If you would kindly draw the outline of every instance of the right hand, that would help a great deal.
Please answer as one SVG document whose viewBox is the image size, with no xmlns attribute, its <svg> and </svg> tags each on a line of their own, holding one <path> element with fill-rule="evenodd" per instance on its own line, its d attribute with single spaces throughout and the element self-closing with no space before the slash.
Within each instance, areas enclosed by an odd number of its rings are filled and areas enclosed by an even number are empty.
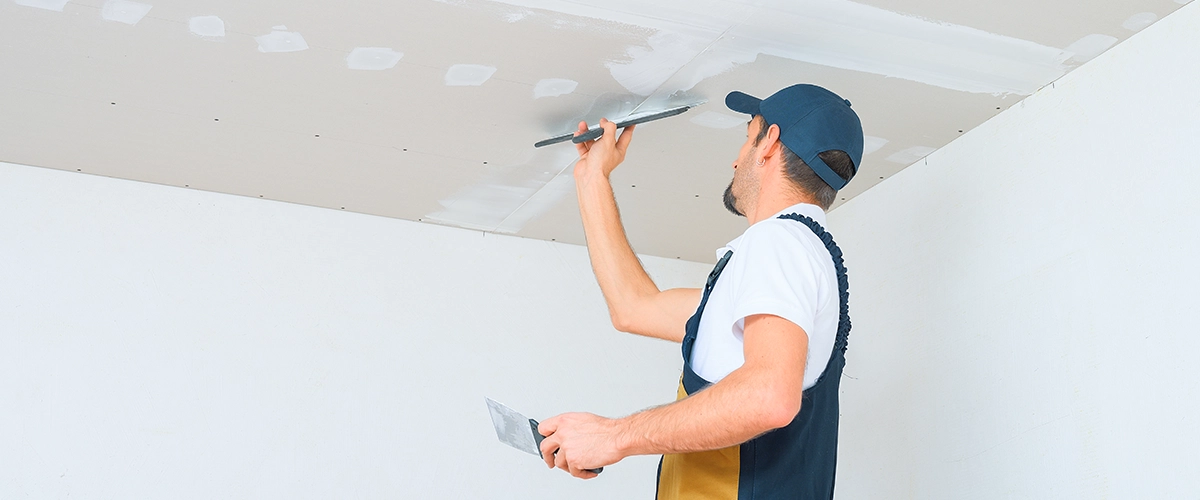
<svg viewBox="0 0 1200 500">
<path fill-rule="evenodd" d="M 604 129 L 604 134 L 598 139 L 575 144 L 581 159 L 575 165 L 574 174 L 577 179 L 587 178 L 593 175 L 602 175 L 606 180 L 611 173 L 624 159 L 633 134 L 634 126 L 629 126 L 624 129 L 618 138 L 616 133 L 617 129 L 616 124 L 606 119 L 602 118 L 599 125 Z M 585 133 L 588 129 L 586 122 L 580 122 L 579 129 L 574 135 Z"/>
</svg>

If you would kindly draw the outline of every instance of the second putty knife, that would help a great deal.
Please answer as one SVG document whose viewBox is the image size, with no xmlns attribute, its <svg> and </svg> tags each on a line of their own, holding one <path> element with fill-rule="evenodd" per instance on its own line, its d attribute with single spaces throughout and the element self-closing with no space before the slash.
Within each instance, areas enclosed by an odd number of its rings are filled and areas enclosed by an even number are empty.
<svg viewBox="0 0 1200 500">
<path fill-rule="evenodd" d="M 541 457 L 540 444 L 544 438 L 538 430 L 538 424 L 536 420 L 530 419 L 510 408 L 489 398 L 485 398 L 498 437 L 500 441 L 516 449 Z M 591 469 L 587 471 L 598 474 L 603 471 L 603 467 L 596 469 Z"/>
</svg>

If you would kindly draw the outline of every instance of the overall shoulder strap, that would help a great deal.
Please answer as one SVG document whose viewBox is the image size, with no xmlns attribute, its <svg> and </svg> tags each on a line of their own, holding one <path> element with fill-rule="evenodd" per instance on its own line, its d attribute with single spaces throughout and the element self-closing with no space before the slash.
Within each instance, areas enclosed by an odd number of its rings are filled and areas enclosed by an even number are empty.
<svg viewBox="0 0 1200 500">
<path fill-rule="evenodd" d="M 789 219 L 802 223 L 813 231 L 818 238 L 822 241 L 832 257 L 836 272 L 839 291 L 840 311 L 837 335 L 834 346 L 834 351 L 844 353 L 848 345 L 848 337 L 851 327 L 851 323 L 848 310 L 848 280 L 846 268 L 844 264 L 842 252 L 831 236 L 821 225 L 811 218 L 796 213 L 779 215 L 778 219 Z"/>
</svg>

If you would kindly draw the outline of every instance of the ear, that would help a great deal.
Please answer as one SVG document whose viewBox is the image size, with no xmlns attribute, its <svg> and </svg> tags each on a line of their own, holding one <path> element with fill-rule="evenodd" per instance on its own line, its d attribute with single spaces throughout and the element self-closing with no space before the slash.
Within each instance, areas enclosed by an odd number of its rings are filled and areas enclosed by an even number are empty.
<svg viewBox="0 0 1200 500">
<path fill-rule="evenodd" d="M 781 154 L 780 148 L 782 143 L 779 140 L 780 134 L 780 130 L 777 125 L 773 124 L 768 127 L 767 134 L 759 145 L 759 149 L 762 153 L 764 160 L 768 159 L 772 157 L 776 157 Z"/>
</svg>

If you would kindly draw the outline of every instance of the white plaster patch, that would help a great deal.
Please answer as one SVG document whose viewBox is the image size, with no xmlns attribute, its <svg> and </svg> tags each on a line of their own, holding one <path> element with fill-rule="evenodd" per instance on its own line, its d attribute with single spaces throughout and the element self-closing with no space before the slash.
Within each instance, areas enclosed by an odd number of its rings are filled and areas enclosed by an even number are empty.
<svg viewBox="0 0 1200 500">
<path fill-rule="evenodd" d="M 551 78 L 540 80 L 535 86 L 533 90 L 533 95 L 535 99 L 546 97 L 555 97 L 571 93 L 578 87 L 578 82 L 569 79 Z"/>
<path fill-rule="evenodd" d="M 963 26 L 910 16 L 847 0 L 757 0 L 753 2 L 705 2 L 703 8 L 685 1 L 649 2 L 642 0 L 497 0 L 505 4 L 655 29 L 644 45 L 628 47 L 625 58 L 606 64 L 615 80 L 632 93 L 643 96 L 690 90 L 699 82 L 766 54 L 808 63 L 905 79 L 950 89 L 978 93 L 1026 95 L 1065 74 L 1070 53 L 1063 50 Z"/>
<path fill-rule="evenodd" d="M 517 165 L 492 167 L 479 183 L 462 188 L 452 195 L 439 201 L 444 209 L 423 216 L 424 220 L 491 232 L 514 233 L 519 231 L 529 222 L 554 207 L 564 198 L 574 193 L 574 180 L 569 168 L 577 157 L 574 148 L 544 148 L 533 151 L 528 161 Z"/>
<path fill-rule="evenodd" d="M 1072 53 L 1071 61 L 1081 63 L 1088 61 L 1104 52 L 1118 41 L 1115 37 L 1101 34 L 1090 34 L 1076 41 L 1066 48 L 1067 51 Z"/>
<path fill-rule="evenodd" d="M 403 53 L 394 50 L 390 48 L 372 47 L 358 47 L 353 49 L 346 59 L 347 65 L 349 69 L 361 70 L 386 70 L 394 67 L 403 56 Z"/>
<path fill-rule="evenodd" d="M 54 11 L 62 12 L 69 0 L 13 0 L 18 5 L 25 6 Z"/>
<path fill-rule="evenodd" d="M 222 19 L 217 16 L 198 16 L 192 17 L 189 21 L 189 28 L 192 33 L 199 36 L 209 38 L 225 37 L 225 25 Z"/>
<path fill-rule="evenodd" d="M 578 157 L 575 148 L 561 146 L 531 149 L 528 159 L 511 165 L 492 165 L 487 167 L 487 174 L 478 183 L 460 189 L 452 195 L 438 201 L 444 209 L 427 215 L 422 219 L 491 232 L 516 233 L 531 221 L 557 206 L 563 199 L 574 195 L 574 179 L 570 168 Z M 636 112 L 637 100 L 623 96 L 612 100 L 600 98 L 585 117 L 587 122 L 605 115 L 615 121 L 634 119 L 663 112 L 660 110 Z M 703 102 L 693 102 L 689 105 L 699 105 Z"/>
<path fill-rule="evenodd" d="M 533 14 L 533 11 L 523 10 L 521 11 L 506 13 L 503 17 L 504 20 L 509 23 L 515 23 Z"/>
<path fill-rule="evenodd" d="M 887 157 L 887 161 L 909 165 L 927 156 L 936 150 L 936 148 L 921 146 L 915 146 L 895 153 Z"/>
<path fill-rule="evenodd" d="M 1139 31 L 1153 24 L 1158 18 L 1156 14 L 1151 12 L 1144 12 L 1135 14 L 1122 23 L 1122 27 L 1131 31 Z"/>
<path fill-rule="evenodd" d="M 283 31 L 272 31 L 272 33 L 255 37 L 260 52 L 268 53 L 273 52 L 292 52 L 305 50 L 309 48 L 305 40 L 299 33 Z"/>
<path fill-rule="evenodd" d="M 489 66 L 470 64 L 458 64 L 450 67 L 444 77 L 445 85 L 450 86 L 477 86 L 481 85 L 489 79 L 495 72 L 497 68 Z"/>
<path fill-rule="evenodd" d="M 871 136 L 864 136 L 864 146 L 863 155 L 865 156 L 877 151 L 887 144 L 889 141 L 882 138 Z"/>
<path fill-rule="evenodd" d="M 1192 0 L 1174 0 L 1176 4 L 1185 5 L 1189 4 Z"/>
<path fill-rule="evenodd" d="M 705 79 L 729 71 L 738 65 L 753 62 L 761 52 L 757 48 L 745 47 L 747 40 L 729 37 L 715 43 L 705 36 L 683 33 L 661 31 L 647 39 L 650 48 L 635 46 L 627 49 L 628 62 L 610 61 L 606 65 L 614 79 L 632 93 L 646 97 L 657 91 L 668 94 L 689 90 Z"/>
<path fill-rule="evenodd" d="M 717 129 L 728 129 L 740 126 L 746 126 L 750 120 L 743 116 L 735 116 L 723 113 L 712 111 L 707 111 L 692 117 L 689 122 L 705 127 Z"/>
<path fill-rule="evenodd" d="M 284 31 L 288 29 L 285 25 L 277 25 L 272 27 L 273 30 Z"/>
<path fill-rule="evenodd" d="M 109 0 L 103 6 L 101 10 L 101 16 L 104 20 L 119 22 L 131 25 L 136 25 L 151 9 L 152 5 L 126 0 Z"/>
</svg>

